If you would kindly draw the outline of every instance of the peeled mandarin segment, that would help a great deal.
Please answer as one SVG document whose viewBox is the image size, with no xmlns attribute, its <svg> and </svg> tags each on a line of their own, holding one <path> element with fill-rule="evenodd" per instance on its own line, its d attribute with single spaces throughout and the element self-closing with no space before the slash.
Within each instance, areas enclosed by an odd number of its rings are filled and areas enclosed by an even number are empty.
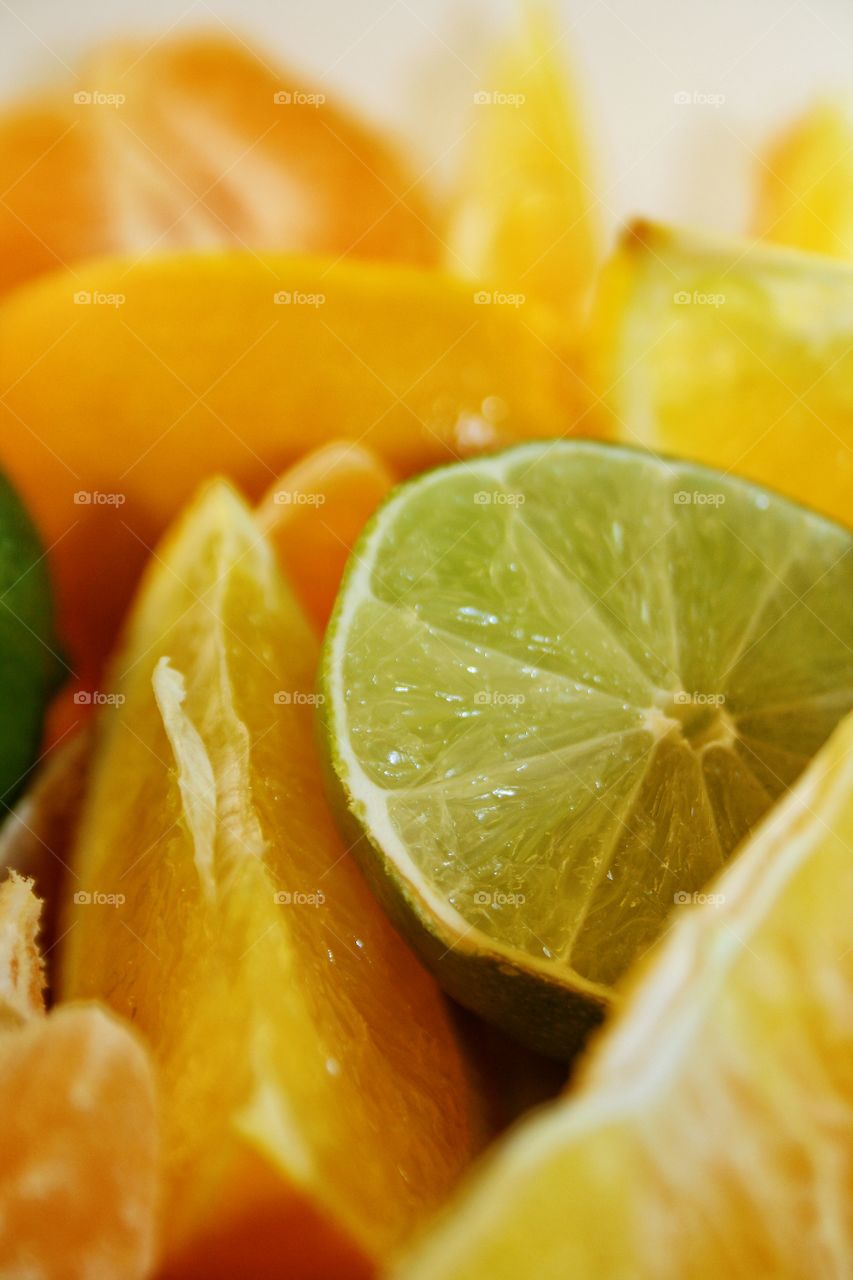
<svg viewBox="0 0 853 1280">
<path fill-rule="evenodd" d="M 473 124 L 459 194 L 449 223 L 448 268 L 518 299 L 545 303 L 576 325 L 582 318 L 596 269 L 601 236 L 580 110 L 564 58 L 564 49 L 547 7 L 533 2 L 523 6 L 521 26 L 496 54 L 480 91 L 474 95 Z"/>
<path fill-rule="evenodd" d="M 710 891 L 703 905 L 683 908 L 679 920 L 624 992 L 624 1008 L 594 1048 L 578 1088 L 522 1126 L 487 1162 L 421 1252 L 395 1274 L 402 1280 L 510 1280 L 528 1272 L 532 1258 L 540 1280 L 617 1275 L 643 1280 L 711 1279 L 724 1274 L 744 1280 L 760 1275 L 792 1280 L 808 1275 L 846 1275 L 853 1266 L 853 1174 L 849 1157 L 853 1134 L 853 974 L 848 905 L 853 888 L 853 719 L 847 718 L 785 801 L 773 811 Z"/>
<path fill-rule="evenodd" d="M 235 254 L 190 256 L 87 265 L 73 278 L 57 275 L 19 291 L 0 308 L 0 456 L 30 504 L 48 546 L 59 591 L 63 632 L 73 653 L 91 662 L 107 645 L 145 556 L 158 535 L 203 477 L 216 468 L 239 480 L 257 498 L 308 447 L 345 433 L 403 472 L 524 436 L 561 433 L 567 429 L 567 367 L 512 308 L 477 306 L 469 286 L 410 269 Z"/>
<path fill-rule="evenodd" d="M 850 524 L 853 461 L 853 268 L 807 255 L 770 247 L 720 243 L 661 227 L 638 224 L 627 232 L 602 277 L 591 341 L 591 376 L 600 395 L 606 425 L 625 441 L 684 456 L 748 476 Z"/>
<path fill-rule="evenodd" d="M 103 193 L 124 248 L 151 251 L 172 247 L 240 246 L 269 250 L 284 249 L 431 264 L 439 256 L 434 211 L 386 139 L 328 100 L 328 95 L 295 72 L 271 67 L 266 50 L 255 53 L 242 42 L 208 32 L 160 42 L 128 42 L 97 50 L 83 70 L 82 82 L 125 97 L 118 107 L 91 111 L 93 145 L 112 176 Z"/>
<path fill-rule="evenodd" d="M 305 611 L 321 632 L 327 624 L 349 553 L 364 524 L 394 484 L 394 476 L 375 453 L 350 441 L 335 441 L 307 455 L 286 472 L 271 487 L 260 504 L 257 517 Z"/>
<path fill-rule="evenodd" d="M 87 1280 L 95 1276 L 120 1280 L 136 1280 L 149 1275 L 154 1261 L 158 1185 L 157 1126 L 150 1061 L 134 1035 L 107 1012 L 97 1007 L 61 1007 L 17 1030 L 0 1035 L 0 1106 L 3 1112 L 0 1145 L 0 1275 L 11 1277 L 37 1276 L 42 1280 Z"/>
<path fill-rule="evenodd" d="M 118 905 L 72 904 L 62 986 L 67 995 L 102 995 L 148 1034 L 163 1082 L 167 1182 L 166 1261 L 176 1274 L 234 1275 L 230 1260 L 247 1250 L 260 1255 L 253 1275 L 315 1276 L 324 1259 L 347 1257 L 333 1274 L 360 1274 L 408 1235 L 444 1198 L 479 1141 L 479 1121 L 442 997 L 386 921 L 347 854 L 324 805 L 313 723 L 316 642 L 282 580 L 272 552 L 234 491 L 220 484 L 206 490 L 159 549 L 132 614 L 110 688 L 125 701 L 105 711 L 74 860 L 82 891 L 112 896 Z M 254 1235 L 260 1218 L 266 1223 L 263 1248 Z"/>
<path fill-rule="evenodd" d="M 222 246 L 319 252 L 431 264 L 438 254 L 434 211 L 383 138 L 306 87 L 302 78 L 276 70 L 240 42 L 209 34 L 108 47 L 94 54 L 81 69 L 75 85 L 7 111 L 0 119 L 0 289 L 7 289 L 35 275 L 106 254 L 144 254 L 167 249 Z M 276 93 L 295 94 L 296 100 L 276 102 Z"/>
<path fill-rule="evenodd" d="M 801 249 L 849 260 L 853 259 L 853 101 L 821 102 L 808 111 L 775 141 L 759 170 L 759 189 L 755 225 L 756 233 L 770 240 Z"/>
</svg>

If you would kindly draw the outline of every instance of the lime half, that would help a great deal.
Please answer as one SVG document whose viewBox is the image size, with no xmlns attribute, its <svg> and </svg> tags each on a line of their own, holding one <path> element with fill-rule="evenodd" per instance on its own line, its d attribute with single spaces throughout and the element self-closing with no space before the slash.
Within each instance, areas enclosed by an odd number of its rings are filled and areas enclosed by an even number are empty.
<svg viewBox="0 0 853 1280">
<path fill-rule="evenodd" d="M 46 702 L 57 683 L 62 664 L 54 635 L 51 587 L 43 547 L 26 511 L 11 484 L 0 474 L 0 823 L 22 786 L 38 751 Z"/>
<path fill-rule="evenodd" d="M 790 786 L 853 702 L 853 535 L 816 514 L 749 483 L 691 464 L 604 444 L 551 440 L 434 471 L 396 489 L 364 533 L 351 559 L 325 644 L 322 681 L 336 807 L 359 834 L 356 851 L 387 908 L 455 997 L 541 1048 L 564 1054 L 610 1002 L 615 982 L 656 937 L 675 906 L 693 901 L 765 811 Z"/>
</svg>

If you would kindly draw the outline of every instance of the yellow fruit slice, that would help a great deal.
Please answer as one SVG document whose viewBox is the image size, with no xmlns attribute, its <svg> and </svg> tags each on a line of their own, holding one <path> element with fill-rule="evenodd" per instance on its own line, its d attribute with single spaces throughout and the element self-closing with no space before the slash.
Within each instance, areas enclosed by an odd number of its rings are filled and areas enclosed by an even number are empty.
<svg viewBox="0 0 853 1280">
<path fill-rule="evenodd" d="M 72 652 L 91 661 L 110 638 L 147 550 L 198 483 L 214 469 L 229 473 L 255 498 L 307 449 L 346 434 L 404 472 L 524 436 L 561 433 L 571 427 L 566 390 L 569 374 L 550 343 L 543 344 L 512 308 L 477 306 L 471 288 L 426 271 L 233 254 L 101 263 L 79 268 L 74 280 L 57 274 L 17 292 L 0 309 L 0 457 L 31 508 L 50 553 L 59 590 L 61 621 Z"/>
<path fill-rule="evenodd" d="M 150 1059 L 135 1035 L 104 1010 L 91 1006 L 62 1007 L 43 1017 L 43 964 L 36 942 L 40 905 L 27 881 L 12 873 L 0 886 L 0 1137 L 0 1275 L 11 1280 L 90 1280 L 94 1277 L 136 1280 L 149 1275 L 154 1261 L 158 1188 L 157 1119 Z"/>
<path fill-rule="evenodd" d="M 149 1037 L 159 1067 L 163 1092 L 167 1189 L 166 1246 L 169 1275 L 232 1277 L 362 1275 L 440 1204 L 479 1142 L 479 1121 L 442 997 L 383 917 L 338 837 L 323 800 L 312 706 L 317 642 L 284 585 L 271 550 L 234 490 L 219 482 L 206 490 L 159 549 L 131 617 L 111 688 L 118 702 L 105 710 L 74 860 L 79 898 L 68 911 L 62 987 L 68 996 L 104 996 Z"/>
<path fill-rule="evenodd" d="M 0 115 L 0 290 L 35 275 L 106 253 L 143 255 L 166 250 L 229 246 L 254 250 L 286 250 L 432 263 L 440 254 L 435 212 L 387 141 L 297 74 L 271 67 L 267 50 L 260 56 L 238 39 L 211 32 L 173 38 L 127 42 L 98 49 L 81 66 L 74 89 L 50 92 Z"/>
<path fill-rule="evenodd" d="M 602 399 L 603 423 L 625 441 L 704 462 L 755 479 L 850 525 L 853 484 L 853 267 L 778 248 L 719 242 L 640 222 L 626 233 L 601 279 L 591 340 L 591 378 Z"/>
<path fill-rule="evenodd" d="M 848 1275 L 853 1267 L 853 1166 L 853 966 L 848 905 L 853 888 L 853 719 L 847 718 L 788 797 L 763 824 L 698 906 L 687 908 L 625 993 L 625 1009 L 594 1048 L 577 1089 L 524 1125 L 492 1156 L 435 1234 L 397 1275 L 406 1280 L 512 1280 L 534 1272 L 538 1280 L 597 1277 L 660 1280 L 770 1277 L 782 1280 Z"/>
<path fill-rule="evenodd" d="M 351 441 L 334 441 L 307 455 L 288 470 L 271 486 L 258 508 L 257 521 L 276 551 L 279 562 L 308 616 L 322 633 L 328 621 L 346 562 L 362 527 L 394 484 L 393 474 L 374 452 Z"/>
<path fill-rule="evenodd" d="M 485 292 L 492 305 L 525 305 L 528 299 L 549 304 L 573 325 L 581 319 L 594 277 L 601 237 L 581 112 L 565 62 L 565 50 L 548 5 L 530 3 L 522 5 L 520 26 L 497 51 L 481 88 L 474 94 L 473 125 L 449 227 L 447 262 L 451 270 L 499 288 Z"/>
<path fill-rule="evenodd" d="M 853 259 L 853 103 L 849 100 L 819 102 L 775 140 L 759 170 L 759 186 L 755 225 L 756 234 L 786 245 L 849 260 Z"/>
</svg>

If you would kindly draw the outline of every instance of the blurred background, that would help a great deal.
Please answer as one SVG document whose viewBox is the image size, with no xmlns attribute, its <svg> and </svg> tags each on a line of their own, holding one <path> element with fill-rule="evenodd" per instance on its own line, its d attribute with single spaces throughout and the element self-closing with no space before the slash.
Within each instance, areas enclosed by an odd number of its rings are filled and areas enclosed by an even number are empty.
<svg viewBox="0 0 853 1280">
<path fill-rule="evenodd" d="M 758 163 L 756 154 L 774 128 L 796 115 L 816 95 L 848 89 L 853 58 L 853 7 L 848 0 L 717 0 L 712 4 L 679 0 L 557 0 L 563 46 L 576 67 L 589 128 L 597 143 L 601 203 L 609 227 L 635 213 L 732 230 L 744 226 Z M 95 41 L 118 34 L 148 35 L 156 43 L 174 32 L 203 25 L 244 37 L 277 64 L 282 62 L 349 100 L 360 113 L 402 134 L 417 151 L 415 166 L 447 181 L 467 123 L 472 92 L 482 87 L 483 57 L 514 8 L 509 0 L 314 0 L 310 5 L 263 0 L 148 0 L 143 7 L 125 0 L 68 4 L 66 0 L 0 0 L 0 69 L 5 99 L 63 76 L 72 84 L 81 57 Z"/>
</svg>

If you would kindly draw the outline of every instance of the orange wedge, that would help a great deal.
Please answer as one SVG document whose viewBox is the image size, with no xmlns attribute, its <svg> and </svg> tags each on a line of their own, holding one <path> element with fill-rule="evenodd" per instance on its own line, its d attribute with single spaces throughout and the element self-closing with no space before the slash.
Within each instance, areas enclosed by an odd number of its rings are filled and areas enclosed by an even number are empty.
<svg viewBox="0 0 853 1280">
<path fill-rule="evenodd" d="M 61 627 L 76 664 L 95 661 L 108 645 L 144 558 L 171 517 L 212 469 L 226 472 L 256 498 L 301 454 L 342 434 L 372 449 L 403 472 L 530 435 L 559 434 L 569 428 L 567 370 L 555 347 L 510 308 L 479 306 L 470 287 L 429 272 L 388 266 L 229 253 L 88 264 L 73 277 L 57 273 L 18 291 L 0 307 L 0 459 L 28 503 L 48 547 L 59 592 Z"/>
<path fill-rule="evenodd" d="M 759 170 L 759 190 L 755 221 L 756 233 L 774 241 L 804 250 L 826 254 L 848 260 L 853 259 L 853 101 L 831 100 L 817 103 L 775 140 Z"/>
<path fill-rule="evenodd" d="M 340 440 L 314 451 L 283 473 L 263 499 L 257 513 L 259 524 L 273 545 L 282 568 L 306 612 L 321 633 L 326 627 L 349 553 L 364 524 L 394 484 L 394 476 L 375 453 L 351 441 Z"/>
<path fill-rule="evenodd" d="M 521 6 L 520 25 L 495 53 L 481 86 L 473 95 L 472 127 L 458 194 L 451 213 L 447 261 L 449 268 L 491 287 L 484 292 L 493 305 L 525 306 L 544 302 L 560 315 L 569 331 L 581 323 L 599 260 L 601 230 L 578 97 L 566 63 L 563 42 L 549 6 L 532 1 Z"/>
<path fill-rule="evenodd" d="M 98 254 L 144 255 L 165 249 L 228 246 L 252 249 L 283 249 L 430 263 L 439 256 L 430 205 L 385 140 L 296 74 L 277 69 L 243 43 L 211 32 L 192 36 L 109 46 L 95 53 L 81 68 L 74 86 L 11 109 L 0 121 L 0 284 L 3 290 L 33 275 Z"/>
<path fill-rule="evenodd" d="M 577 1088 L 521 1126 L 491 1158 L 435 1234 L 396 1276 L 406 1280 L 496 1280 L 630 1277 L 634 1280 L 686 1277 L 697 1280 L 847 1276 L 853 1269 L 853 1053 L 853 963 L 848 906 L 853 889 L 853 723 L 844 721 L 785 800 L 764 820 L 726 871 L 691 905 L 679 907 L 677 922 L 624 992 L 624 1008 L 593 1048 Z"/>
<path fill-rule="evenodd" d="M 0 1105 L 4 1117 L 0 1132 L 0 1275 L 11 1278 L 37 1277 L 41 1280 L 134 1280 L 149 1275 L 154 1259 L 157 1186 L 157 1125 L 150 1060 L 135 1036 L 107 1011 L 88 1005 L 59 1008 L 43 1018 L 42 963 L 35 940 L 40 906 L 28 883 L 12 874 L 0 887 Z"/>
<path fill-rule="evenodd" d="M 132 613 L 111 686 L 117 704 L 105 707 L 73 863 L 81 882 L 67 913 L 62 988 L 67 996 L 103 996 L 148 1035 L 162 1076 L 167 1190 L 165 1231 L 168 1275 L 189 1277 L 365 1275 L 431 1214 L 449 1191 L 480 1140 L 480 1119 L 441 995 L 387 922 L 344 847 L 325 805 L 315 743 L 313 686 L 318 647 L 248 509 L 230 488 L 219 482 L 205 491 L 159 548 Z"/>
</svg>

